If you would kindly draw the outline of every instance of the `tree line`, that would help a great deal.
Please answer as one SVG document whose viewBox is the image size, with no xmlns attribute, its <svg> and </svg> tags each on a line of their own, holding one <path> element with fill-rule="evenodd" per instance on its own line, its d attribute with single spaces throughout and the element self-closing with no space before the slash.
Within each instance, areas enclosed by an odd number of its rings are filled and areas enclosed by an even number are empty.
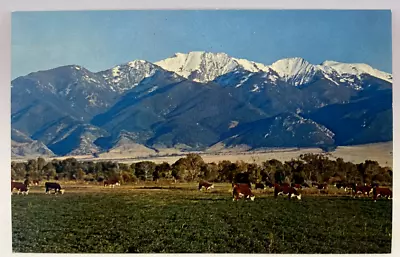
<svg viewBox="0 0 400 257">
<path fill-rule="evenodd" d="M 333 183 L 340 181 L 344 182 L 367 183 L 378 182 L 376 183 L 392 184 L 392 170 L 388 167 L 382 167 L 375 161 L 370 160 L 357 164 L 350 162 L 346 162 L 341 158 L 334 160 L 330 159 L 326 154 L 305 154 L 289 161 L 282 162 L 275 159 L 267 160 L 259 164 L 240 161 L 233 162 L 225 160 L 217 163 L 206 163 L 199 154 L 190 153 L 185 157 L 181 158 L 171 165 L 166 162 L 159 164 L 149 161 L 144 161 L 128 164 L 109 161 L 79 161 L 74 158 L 68 158 L 64 160 L 55 160 L 47 161 L 43 158 L 33 159 L 23 162 L 11 162 L 11 178 L 15 180 L 29 179 L 36 180 L 66 180 L 99 181 L 106 179 L 117 179 L 124 183 L 144 181 L 172 180 L 176 182 L 189 182 L 203 180 L 214 182 L 234 182 L 238 175 L 245 174 L 252 183 L 260 182 L 283 183 L 303 183 L 309 181 Z"/>
</svg>

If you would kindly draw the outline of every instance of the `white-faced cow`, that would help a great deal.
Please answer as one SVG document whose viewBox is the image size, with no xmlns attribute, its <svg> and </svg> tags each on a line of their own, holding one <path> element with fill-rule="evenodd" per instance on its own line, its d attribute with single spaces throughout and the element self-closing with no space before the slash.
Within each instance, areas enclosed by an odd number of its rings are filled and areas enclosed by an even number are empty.
<svg viewBox="0 0 400 257">
<path fill-rule="evenodd" d="M 234 184 L 233 187 L 233 201 L 236 201 L 241 198 L 248 199 L 249 199 L 254 202 L 255 196 L 252 192 L 251 189 L 247 183 L 242 183 L 244 184 Z"/>
<path fill-rule="evenodd" d="M 104 187 L 109 186 L 113 188 L 116 186 L 120 186 L 120 184 L 118 180 L 116 179 L 108 179 L 110 180 L 105 180 L 104 183 Z"/>
<path fill-rule="evenodd" d="M 277 198 L 278 195 L 287 195 L 289 200 L 292 198 L 297 197 L 298 200 L 301 200 L 301 196 L 295 188 L 289 186 L 285 186 L 275 185 L 274 193 L 274 197 Z"/>
<path fill-rule="evenodd" d="M 53 190 L 55 191 L 55 195 L 57 193 L 59 193 L 63 194 L 65 190 L 61 188 L 60 184 L 53 182 L 46 182 L 45 185 L 45 192 L 46 194 L 50 194 L 50 191 Z"/>
<path fill-rule="evenodd" d="M 392 197 L 392 191 L 388 188 L 384 188 L 374 187 L 373 190 L 373 199 L 376 203 L 376 201 L 378 197 L 386 197 L 387 199 L 391 199 Z"/>
<path fill-rule="evenodd" d="M 11 185 L 11 194 L 13 194 L 13 190 L 15 189 L 17 190 L 17 194 L 21 194 L 19 193 L 25 194 L 27 195 L 29 191 L 29 190 L 28 186 L 24 183 L 18 182 L 13 182 L 12 180 Z"/>
<path fill-rule="evenodd" d="M 369 196 L 371 192 L 372 194 L 373 192 L 373 188 L 370 186 L 365 186 L 367 185 L 362 186 L 358 186 L 355 184 L 354 183 L 353 188 L 354 197 L 354 199 L 356 195 L 360 195 L 360 194 Z"/>
<path fill-rule="evenodd" d="M 205 181 L 201 181 L 200 183 L 199 181 L 199 185 L 198 189 L 199 191 L 203 189 L 204 188 L 207 190 L 215 188 L 213 187 L 215 186 L 211 183 L 209 183 Z"/>
</svg>

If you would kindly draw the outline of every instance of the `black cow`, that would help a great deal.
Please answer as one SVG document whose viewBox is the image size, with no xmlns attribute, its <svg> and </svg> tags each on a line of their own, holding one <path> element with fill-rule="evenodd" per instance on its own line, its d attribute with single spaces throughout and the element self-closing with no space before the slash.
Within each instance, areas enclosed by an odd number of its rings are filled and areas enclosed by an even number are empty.
<svg viewBox="0 0 400 257">
<path fill-rule="evenodd" d="M 336 183 L 333 185 L 337 187 L 337 189 L 345 189 L 345 185 L 346 184 L 342 183 L 338 182 L 340 183 Z"/>
<path fill-rule="evenodd" d="M 65 190 L 61 188 L 60 184 L 53 182 L 46 182 L 45 185 L 45 192 L 46 194 L 50 193 L 50 190 L 54 190 L 55 192 L 55 194 L 59 192 L 59 193 L 63 194 Z"/>
<path fill-rule="evenodd" d="M 264 190 L 265 189 L 266 189 L 264 184 L 262 183 L 256 183 L 255 186 L 256 191 L 258 189 Z"/>
</svg>

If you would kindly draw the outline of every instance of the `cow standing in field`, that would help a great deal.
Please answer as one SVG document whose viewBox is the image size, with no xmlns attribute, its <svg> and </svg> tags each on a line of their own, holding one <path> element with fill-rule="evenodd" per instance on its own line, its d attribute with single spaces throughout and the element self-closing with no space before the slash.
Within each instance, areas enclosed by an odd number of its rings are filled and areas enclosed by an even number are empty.
<svg viewBox="0 0 400 257">
<path fill-rule="evenodd" d="M 276 199 L 278 195 L 287 195 L 289 200 L 292 198 L 297 197 L 298 200 L 301 200 L 301 196 L 295 188 L 288 186 L 282 186 L 276 185 L 274 191 L 274 196 Z"/>
<path fill-rule="evenodd" d="M 18 193 L 16 194 L 20 194 L 22 191 L 22 194 L 26 194 L 27 195 L 29 191 L 28 185 L 25 184 L 27 183 L 15 182 L 12 181 L 11 184 L 11 194 L 13 194 L 13 190 L 15 189 L 19 190 L 17 191 Z"/>
<path fill-rule="evenodd" d="M 355 184 L 354 183 L 352 192 L 354 192 L 354 199 L 355 197 L 355 196 L 360 194 L 367 195 L 369 198 L 370 193 L 373 193 L 373 188 L 370 186 L 365 186 L 367 185 L 362 186 L 358 186 Z"/>
<path fill-rule="evenodd" d="M 234 184 L 233 187 L 233 201 L 240 199 L 240 198 L 249 199 L 254 202 L 255 196 L 252 192 L 251 189 L 248 184 Z"/>
<path fill-rule="evenodd" d="M 199 191 L 203 188 L 205 188 L 207 190 L 215 188 L 213 187 L 215 186 L 211 183 L 205 182 L 206 181 L 202 181 L 198 183 L 200 184 L 199 185 L 198 189 Z"/>
<path fill-rule="evenodd" d="M 105 180 L 104 183 L 104 187 L 109 186 L 113 188 L 116 186 L 120 186 L 120 185 L 119 181 L 115 179 L 110 179 L 112 180 Z"/>
<path fill-rule="evenodd" d="M 45 185 L 45 192 L 46 194 L 50 193 L 51 190 L 54 190 L 55 192 L 55 194 L 59 192 L 59 193 L 63 194 L 65 190 L 61 188 L 60 184 L 53 182 L 46 182 Z"/>
<path fill-rule="evenodd" d="M 386 197 L 389 201 L 392 197 L 392 191 L 388 188 L 384 188 L 374 187 L 373 190 L 373 199 L 375 203 L 378 197 Z"/>
</svg>

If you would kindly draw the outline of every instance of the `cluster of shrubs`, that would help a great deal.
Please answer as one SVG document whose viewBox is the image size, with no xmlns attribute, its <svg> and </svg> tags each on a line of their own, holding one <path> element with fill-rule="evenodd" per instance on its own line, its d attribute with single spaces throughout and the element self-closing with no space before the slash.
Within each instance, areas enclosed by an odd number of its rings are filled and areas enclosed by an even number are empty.
<svg viewBox="0 0 400 257">
<path fill-rule="evenodd" d="M 11 162 L 11 178 L 17 180 L 28 179 L 99 181 L 106 179 L 117 179 L 124 183 L 144 181 L 172 180 L 176 182 L 189 182 L 201 180 L 206 180 L 212 182 L 233 182 L 239 173 L 245 173 L 252 183 L 267 181 L 274 183 L 296 183 L 300 184 L 306 181 L 314 181 L 320 183 L 333 183 L 337 181 L 342 181 L 358 183 L 369 183 L 376 182 L 388 184 L 392 184 L 392 170 L 388 167 L 382 167 L 375 161 L 368 160 L 358 164 L 347 162 L 340 158 L 332 160 L 325 154 L 309 154 L 301 155 L 296 159 L 284 162 L 274 159 L 265 161 L 260 164 L 248 163 L 242 161 L 232 162 L 225 160 L 218 163 L 205 163 L 199 154 L 189 154 L 185 157 L 181 158 L 171 165 L 165 162 L 159 164 L 149 161 L 145 161 L 129 164 L 106 161 L 79 161 L 73 158 L 47 161 L 41 157 L 24 162 Z"/>
</svg>

